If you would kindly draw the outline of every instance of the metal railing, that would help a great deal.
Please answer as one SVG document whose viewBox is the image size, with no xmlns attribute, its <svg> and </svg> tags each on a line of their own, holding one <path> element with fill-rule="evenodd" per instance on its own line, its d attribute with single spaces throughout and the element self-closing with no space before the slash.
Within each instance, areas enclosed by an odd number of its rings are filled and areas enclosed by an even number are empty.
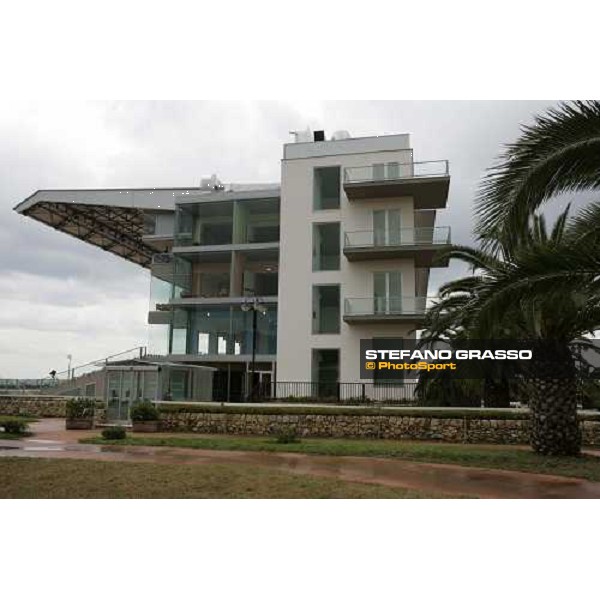
<svg viewBox="0 0 600 600">
<path fill-rule="evenodd" d="M 360 183 L 390 181 L 408 179 L 434 177 L 447 177 L 449 174 L 449 162 L 446 160 L 438 160 L 436 161 L 408 162 L 408 163 L 393 162 L 383 163 L 357 167 L 348 167 L 344 169 L 344 183 Z"/>
<path fill-rule="evenodd" d="M 322 404 L 360 405 L 379 404 L 407 406 L 416 404 L 416 382 L 399 382 L 388 383 L 330 382 L 272 382 L 258 386 L 254 395 L 256 402 L 277 403 Z"/>
<path fill-rule="evenodd" d="M 0 394 L 4 393 L 15 394 L 24 394 L 51 389 L 57 385 L 57 381 L 50 378 L 46 378 L 42 379 L 0 379 Z"/>
<path fill-rule="evenodd" d="M 391 296 L 388 297 L 346 298 L 344 302 L 344 316 L 362 316 L 411 315 L 420 315 L 424 314 L 428 305 L 428 297 L 400 296 Z"/>
<path fill-rule="evenodd" d="M 146 357 L 146 346 L 138 346 L 94 361 L 74 366 L 69 369 L 54 373 L 54 377 L 49 376 L 37 379 L 0 379 L 0 391 L 7 392 L 17 392 L 21 393 L 29 391 L 44 390 L 73 383 L 79 378 L 99 370 L 109 364 L 123 360 L 138 359 Z"/>
<path fill-rule="evenodd" d="M 450 244 L 450 227 L 422 227 L 418 228 L 401 228 L 390 231 L 364 230 L 346 232 L 344 236 L 344 248 L 357 248 L 422 245 L 445 245 Z"/>
</svg>

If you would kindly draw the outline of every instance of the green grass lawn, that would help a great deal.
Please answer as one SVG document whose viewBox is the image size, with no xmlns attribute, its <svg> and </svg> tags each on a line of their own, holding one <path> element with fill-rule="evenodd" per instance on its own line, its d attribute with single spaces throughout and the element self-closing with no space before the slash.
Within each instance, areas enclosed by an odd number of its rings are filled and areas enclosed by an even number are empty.
<svg viewBox="0 0 600 600">
<path fill-rule="evenodd" d="M 456 464 L 466 466 L 571 476 L 600 482 L 600 458 L 589 456 L 577 458 L 560 458 L 539 456 L 526 449 L 512 448 L 508 446 L 487 446 L 383 440 L 325 439 L 303 439 L 297 442 L 282 445 L 273 439 L 263 438 L 212 436 L 184 437 L 153 435 L 138 436 L 134 434 L 123 440 L 108 442 L 99 437 L 81 439 L 85 443 L 129 445 L 166 446 L 196 449 L 254 451 L 265 452 L 289 452 L 335 456 L 362 456 L 392 458 L 423 462 Z"/>
<path fill-rule="evenodd" d="M 347 498 L 352 499 L 367 498 L 371 499 L 428 498 L 445 498 L 443 495 L 375 485 L 349 483 L 329 478 L 287 474 L 264 468 L 222 465 L 164 465 L 143 463 L 105 462 L 90 460 L 32 458 L 0 458 L 0 498 L 212 498 L 216 499 L 235 498 Z"/>
</svg>

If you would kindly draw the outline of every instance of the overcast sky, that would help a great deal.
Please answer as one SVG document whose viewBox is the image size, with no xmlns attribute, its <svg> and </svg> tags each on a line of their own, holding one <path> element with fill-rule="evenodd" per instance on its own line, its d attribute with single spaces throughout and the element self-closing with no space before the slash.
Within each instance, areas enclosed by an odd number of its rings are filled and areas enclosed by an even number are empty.
<svg viewBox="0 0 600 600">
<path fill-rule="evenodd" d="M 203 175 L 215 173 L 225 182 L 278 182 L 283 143 L 292 141 L 288 132 L 310 126 L 330 132 L 346 128 L 353 136 L 410 133 L 416 160 L 449 159 L 451 174 L 449 208 L 438 215 L 438 225 L 451 225 L 454 243 L 471 242 L 473 197 L 481 177 L 505 144 L 518 137 L 520 124 L 531 123 L 533 115 L 549 107 L 553 102 L 406 102 L 207 102 L 124 102 L 0 104 L 0 377 L 43 377 L 53 368 L 59 371 L 67 368 L 67 354 L 72 354 L 74 365 L 147 343 L 148 271 L 13 212 L 12 207 L 38 189 L 61 188 L 195 186 Z M 434 293 L 440 283 L 464 272 L 453 264 L 449 270 L 433 270 L 429 293 Z"/>
</svg>

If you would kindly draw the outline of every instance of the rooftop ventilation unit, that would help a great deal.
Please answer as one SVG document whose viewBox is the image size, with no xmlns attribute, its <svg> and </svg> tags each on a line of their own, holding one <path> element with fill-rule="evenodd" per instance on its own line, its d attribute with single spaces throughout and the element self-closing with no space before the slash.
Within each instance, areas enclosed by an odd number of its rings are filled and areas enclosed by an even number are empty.
<svg viewBox="0 0 600 600">
<path fill-rule="evenodd" d="M 305 143 L 313 141 L 313 134 L 311 128 L 307 126 L 307 129 L 303 131 L 290 131 L 289 133 L 294 136 L 294 143 Z"/>
<path fill-rule="evenodd" d="M 341 140 L 350 139 L 351 137 L 350 133 L 346 130 L 339 130 L 334 132 L 332 136 L 332 140 Z"/>
<path fill-rule="evenodd" d="M 200 184 L 200 189 L 204 191 L 220 191 L 224 189 L 224 186 L 219 179 L 215 173 L 208 178 L 202 178 Z"/>
</svg>

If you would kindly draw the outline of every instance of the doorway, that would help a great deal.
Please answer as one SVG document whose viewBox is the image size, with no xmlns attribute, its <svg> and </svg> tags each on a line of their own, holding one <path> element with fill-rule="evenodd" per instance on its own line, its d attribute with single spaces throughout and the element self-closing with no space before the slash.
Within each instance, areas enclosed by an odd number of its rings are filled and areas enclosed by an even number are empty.
<svg viewBox="0 0 600 600">
<path fill-rule="evenodd" d="M 316 387 L 316 393 L 319 398 L 337 396 L 339 376 L 339 349 L 313 349 L 312 356 L 312 371 L 313 387 Z"/>
<path fill-rule="evenodd" d="M 402 271 L 390 271 L 388 272 L 374 272 L 373 277 L 374 303 L 374 310 L 375 314 L 397 314 L 402 312 Z"/>
<path fill-rule="evenodd" d="M 134 403 L 145 400 L 156 401 L 158 389 L 158 370 L 153 368 L 130 370 L 108 368 L 106 392 L 107 404 L 107 421 L 128 421 L 130 417 L 130 410 Z"/>
<path fill-rule="evenodd" d="M 397 209 L 386 209 L 384 210 L 377 210 L 373 211 L 373 240 L 375 246 L 381 246 L 400 245 L 402 241 L 401 216 L 401 211 Z"/>
</svg>

